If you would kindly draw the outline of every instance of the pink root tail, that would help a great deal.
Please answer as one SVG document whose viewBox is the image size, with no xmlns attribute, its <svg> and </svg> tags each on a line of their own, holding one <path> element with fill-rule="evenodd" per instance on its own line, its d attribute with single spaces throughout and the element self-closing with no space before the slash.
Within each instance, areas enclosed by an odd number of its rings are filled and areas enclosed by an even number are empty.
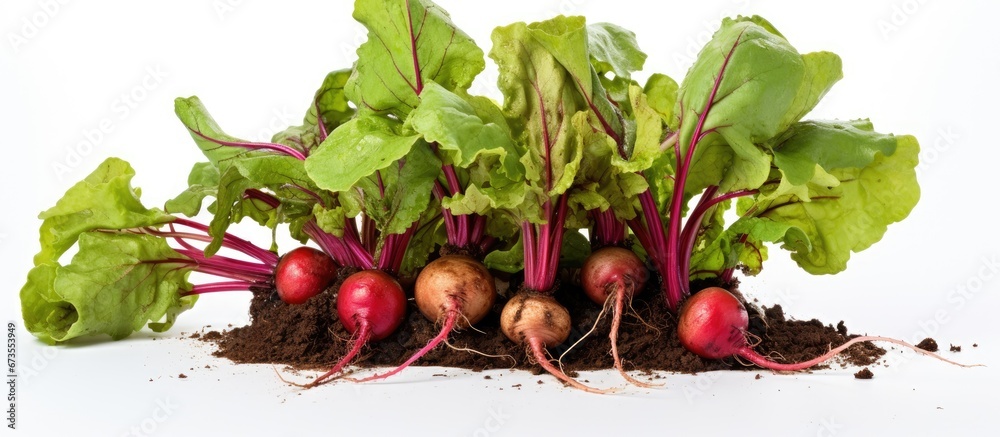
<svg viewBox="0 0 1000 437">
<path fill-rule="evenodd" d="M 621 320 L 622 313 L 624 312 L 624 302 L 626 293 L 624 291 L 624 284 L 619 281 L 619 288 L 608 297 L 609 299 L 614 298 L 615 302 L 612 318 L 612 322 L 609 335 L 611 346 L 612 355 L 614 360 L 614 366 L 625 380 L 634 385 L 645 388 L 661 387 L 664 384 L 656 384 L 640 381 L 626 373 L 618 351 L 618 336 Z"/>
<path fill-rule="evenodd" d="M 355 336 L 352 349 L 335 365 L 326 373 L 318 377 L 310 383 L 304 385 L 294 384 L 307 389 L 315 387 L 336 378 L 334 376 L 341 374 L 343 370 L 360 352 L 363 347 L 369 341 L 371 334 L 371 329 L 369 324 L 362 319 L 359 324 L 359 328 Z"/>
<path fill-rule="evenodd" d="M 545 370 L 560 380 L 573 387 L 587 392 L 601 394 L 613 393 L 616 390 L 610 389 L 598 389 L 583 384 L 570 377 L 552 364 L 546 355 L 544 346 L 541 340 L 536 337 L 531 337 L 527 339 L 528 341 L 530 350 L 536 360 Z"/>
<path fill-rule="evenodd" d="M 856 337 L 820 356 L 810 360 L 798 363 L 778 363 L 760 355 L 748 346 L 744 346 L 735 354 L 746 359 L 761 367 L 777 371 L 795 371 L 804 370 L 821 363 L 827 361 L 856 343 L 871 341 L 880 341 L 895 344 L 910 349 L 923 355 L 929 356 L 953 365 L 964 367 L 972 367 L 983 366 L 979 364 L 968 365 L 949 360 L 939 355 L 919 348 L 904 341 L 886 337 L 874 336 L 866 336 L 862 337 Z"/>
<path fill-rule="evenodd" d="M 415 353 L 405 362 L 393 370 L 383 374 L 376 374 L 362 379 L 346 378 L 348 380 L 354 382 L 366 382 L 384 379 L 399 373 L 404 369 L 446 340 L 454 328 L 456 324 L 459 314 L 458 310 L 448 310 L 445 321 L 439 334 L 420 350 Z"/>
</svg>

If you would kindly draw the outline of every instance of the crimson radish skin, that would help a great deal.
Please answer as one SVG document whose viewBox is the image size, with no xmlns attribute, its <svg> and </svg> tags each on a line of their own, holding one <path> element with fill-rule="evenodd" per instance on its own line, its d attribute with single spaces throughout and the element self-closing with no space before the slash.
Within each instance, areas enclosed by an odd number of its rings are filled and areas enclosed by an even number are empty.
<svg viewBox="0 0 1000 437">
<path fill-rule="evenodd" d="M 610 299 L 614 302 L 611 327 L 609 335 L 615 367 L 626 380 L 635 385 L 649 387 L 654 385 L 639 381 L 626 373 L 618 351 L 617 341 L 625 300 L 631 301 L 633 295 L 644 288 L 649 274 L 641 260 L 630 250 L 620 247 L 608 246 L 593 252 L 585 261 L 581 269 L 581 284 L 588 297 L 598 305 L 606 306 Z"/>
<path fill-rule="evenodd" d="M 398 328 L 404 319 L 406 307 L 406 297 L 400 284 L 388 274 L 379 270 L 364 270 L 353 274 L 344 280 L 338 293 L 337 302 L 337 311 L 341 322 L 347 331 L 354 335 L 354 343 L 352 349 L 328 372 L 318 377 L 312 382 L 303 387 L 309 388 L 319 385 L 342 372 L 343 368 L 355 358 L 365 344 L 386 338 Z"/>
<path fill-rule="evenodd" d="M 581 284 L 588 297 L 597 304 L 604 304 L 609 297 L 620 291 L 629 297 L 642 290 L 649 275 L 647 270 L 638 256 L 630 250 L 620 247 L 604 247 L 592 253 L 585 261 L 581 269 Z"/>
<path fill-rule="evenodd" d="M 414 286 L 415 300 L 420 311 L 427 319 L 443 324 L 439 334 L 397 368 L 384 374 L 379 374 L 353 381 L 364 382 L 387 378 L 400 372 L 444 341 L 454 329 L 467 327 L 480 321 L 487 315 L 495 302 L 496 294 L 495 284 L 492 276 L 482 263 L 464 255 L 446 255 L 430 263 L 421 271 Z"/>
<path fill-rule="evenodd" d="M 406 305 L 406 297 L 400 284 L 391 275 L 379 270 L 364 270 L 351 275 L 343 282 L 338 292 L 337 309 L 340 321 L 350 333 L 370 331 L 370 340 L 381 340 L 392 334 L 401 323 L 405 315 Z"/>
<path fill-rule="evenodd" d="M 882 341 L 908 348 L 922 354 L 962 367 L 974 367 L 979 365 L 966 365 L 949 360 L 900 340 L 886 337 L 872 336 L 856 337 L 820 356 L 807 361 L 796 363 L 777 363 L 755 352 L 746 340 L 745 334 L 748 328 L 748 314 L 743 304 L 734 296 L 726 290 L 718 287 L 710 287 L 693 294 L 682 306 L 678 321 L 678 336 L 682 345 L 690 351 L 704 358 L 715 359 L 737 356 L 746 359 L 760 367 L 776 371 L 795 371 L 804 370 L 827 361 L 854 344 L 869 341 Z"/>
<path fill-rule="evenodd" d="M 701 290 L 690 297 L 681 308 L 677 331 L 681 344 L 688 350 L 704 358 L 713 359 L 720 359 L 735 355 L 740 355 L 741 349 L 747 347 L 745 333 L 749 325 L 748 314 L 743 304 L 724 288 L 712 287 Z"/>
<path fill-rule="evenodd" d="M 573 387 L 592 393 L 610 393 L 612 390 L 594 388 L 583 384 L 570 377 L 553 365 L 546 355 L 545 348 L 564 343 L 569 336 L 571 329 L 571 319 L 568 311 L 551 296 L 528 292 L 521 292 L 507 302 L 501 314 L 501 329 L 507 338 L 519 344 L 526 345 L 530 355 L 549 373 Z"/>
<path fill-rule="evenodd" d="M 322 251 L 306 246 L 302 246 L 288 252 L 281 258 L 276 267 L 274 277 L 276 290 L 282 301 L 291 304 L 301 304 L 326 289 L 335 278 L 337 274 L 337 265 L 331 257 Z"/>
</svg>

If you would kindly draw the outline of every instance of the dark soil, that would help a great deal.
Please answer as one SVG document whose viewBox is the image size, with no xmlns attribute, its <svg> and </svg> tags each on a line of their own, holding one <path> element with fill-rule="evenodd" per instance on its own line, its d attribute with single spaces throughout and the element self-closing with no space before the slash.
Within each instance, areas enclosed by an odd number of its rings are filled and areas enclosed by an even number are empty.
<svg viewBox="0 0 1000 437">
<path fill-rule="evenodd" d="M 937 343 L 934 338 L 926 338 L 919 343 L 915 346 L 929 352 L 936 352 L 940 349 Z"/>
<path fill-rule="evenodd" d="M 867 367 L 866 367 L 861 370 L 855 373 L 854 376 L 857 379 L 872 379 L 874 376 L 873 372 Z"/>
<path fill-rule="evenodd" d="M 335 286 L 302 305 L 286 305 L 272 292 L 259 292 L 254 295 L 250 309 L 252 324 L 223 331 L 211 331 L 201 335 L 200 340 L 214 343 L 218 348 L 214 355 L 240 363 L 265 363 L 289 365 L 296 368 L 322 369 L 339 360 L 349 347 L 350 336 L 337 320 Z M 626 369 L 648 371 L 662 370 L 690 373 L 714 370 L 760 370 L 735 360 L 706 360 L 686 351 L 676 337 L 675 318 L 667 310 L 662 295 L 651 289 L 637 295 L 623 319 L 618 341 L 619 352 L 626 361 Z M 748 304 L 751 316 L 749 338 L 759 352 L 779 361 L 792 362 L 810 359 L 844 343 L 849 337 L 842 321 L 835 327 L 817 320 L 801 321 L 786 318 L 780 306 L 760 309 Z M 481 352 L 477 354 L 441 346 L 424 356 L 416 365 L 466 368 L 474 370 L 516 368 L 540 372 L 540 368 L 525 356 L 525 348 L 510 342 L 499 330 L 499 315 L 507 299 L 508 284 L 500 284 L 501 293 L 490 315 L 476 325 L 476 330 L 468 329 L 452 334 L 450 344 L 458 349 L 468 349 Z M 396 366 L 438 334 L 439 327 L 426 320 L 410 298 L 408 316 L 395 334 L 369 346 L 355 364 L 363 366 Z M 605 316 L 589 336 L 562 358 L 567 372 L 613 368 L 608 337 L 610 317 Z M 564 287 L 555 295 L 570 311 L 574 326 L 569 341 L 548 351 L 557 358 L 592 328 L 601 310 L 578 290 Z M 867 366 L 874 364 L 886 351 L 868 342 L 851 347 L 837 359 L 843 365 Z"/>
</svg>

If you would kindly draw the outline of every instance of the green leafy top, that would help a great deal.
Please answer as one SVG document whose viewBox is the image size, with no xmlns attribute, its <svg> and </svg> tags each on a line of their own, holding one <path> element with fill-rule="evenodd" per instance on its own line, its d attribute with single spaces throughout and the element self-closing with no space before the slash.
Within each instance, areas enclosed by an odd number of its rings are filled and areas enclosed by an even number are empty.
<svg viewBox="0 0 1000 437">
<path fill-rule="evenodd" d="M 163 238 L 146 235 L 123 234 L 114 232 L 123 229 L 155 227 L 171 222 L 175 219 L 159 210 L 144 207 L 139 200 L 139 190 L 129 184 L 135 173 L 128 163 L 116 158 L 109 158 L 83 180 L 70 188 L 56 206 L 42 213 L 41 242 L 42 250 L 35 258 L 35 266 L 28 274 L 28 281 L 20 292 L 21 306 L 26 328 L 43 341 L 55 343 L 86 335 L 106 334 L 115 339 L 123 338 L 147 324 L 159 332 L 169 328 L 177 314 L 195 304 L 196 296 L 183 296 L 183 292 L 192 288 L 186 279 L 192 268 L 185 267 L 184 258 L 168 246 Z M 75 245 L 78 250 L 68 265 L 61 264 L 60 255 Z"/>
<path fill-rule="evenodd" d="M 660 120 L 656 119 L 655 127 L 645 123 L 640 138 L 636 110 L 644 122 L 649 112 L 640 91 L 630 79 L 631 72 L 643 64 L 646 56 L 638 49 L 633 33 L 609 24 L 587 25 L 583 17 L 558 17 L 532 24 L 516 23 L 493 30 L 493 45 L 490 55 L 499 67 L 498 87 L 504 95 L 503 112 L 515 149 L 520 151 L 526 189 L 523 202 L 515 207 L 504 207 L 516 223 L 521 223 L 525 260 L 526 285 L 542 292 L 551 288 L 550 270 L 560 257 L 564 224 L 571 228 L 585 227 L 589 224 L 590 211 L 612 211 L 621 219 L 635 217 L 634 197 L 647 188 L 645 180 L 635 173 L 652 164 L 652 151 L 660 142 Z"/>
<path fill-rule="evenodd" d="M 328 74 L 314 96 L 301 125 L 291 127 L 274 135 L 272 143 L 256 143 L 230 136 L 221 129 L 197 97 L 180 98 L 175 101 L 175 112 L 210 162 L 195 165 L 189 177 L 189 189 L 166 203 L 168 210 L 194 216 L 200 211 L 203 200 L 207 197 L 216 198 L 209 210 L 214 214 L 211 224 L 211 234 L 215 239 L 207 249 L 209 256 L 221 247 L 221 238 L 231 224 L 247 216 L 259 224 L 273 228 L 282 223 L 290 223 L 293 237 L 303 242 L 307 237 L 302 228 L 313 218 L 316 204 L 332 209 L 339 208 L 336 196 L 320 188 L 306 172 L 304 161 L 334 129 L 349 121 L 356 111 L 348 105 L 343 89 L 352 70 L 338 70 Z M 250 189 L 265 192 L 279 203 L 278 207 L 246 194 Z"/>
<path fill-rule="evenodd" d="M 431 0 L 355 1 L 354 17 L 369 30 L 354 68 L 329 73 L 311 101 L 302 123 L 275 134 L 270 143 L 246 141 L 224 133 L 197 97 L 176 99 L 174 110 L 208 160 L 193 166 L 187 190 L 165 204 L 166 211 L 195 216 L 211 196 L 211 242 L 202 255 L 210 256 L 226 243 L 226 228 L 246 217 L 273 229 L 286 222 L 297 239 L 314 238 L 322 247 L 362 266 L 412 272 L 443 239 L 442 217 L 456 216 L 486 217 L 490 234 L 508 240 L 485 261 L 508 272 L 524 268 L 527 287 L 540 291 L 551 290 L 559 262 L 574 263 L 587 246 L 582 234 L 564 231 L 588 226 L 594 210 L 629 222 L 679 301 L 691 276 L 730 276 L 736 267 L 755 275 L 768 255 L 767 243 L 778 243 L 807 272 L 822 274 L 844 270 L 851 255 L 879 241 L 889 225 L 906 217 L 920 197 L 915 170 L 919 148 L 915 137 L 877 133 L 869 121 L 802 121 L 842 76 L 841 58 L 829 52 L 799 53 L 775 27 L 759 16 L 725 19 L 680 83 L 654 72 L 643 86 L 632 78 L 647 60 L 632 32 L 609 23 L 587 24 L 583 17 L 559 17 L 535 23 L 516 23 L 493 30 L 490 57 L 498 65 L 502 104 L 468 93 L 473 80 L 485 67 L 484 52 Z M 194 265 L 187 248 L 172 249 L 155 229 L 182 219 L 141 204 L 129 163 L 110 158 L 41 215 L 40 248 L 20 296 L 27 329 L 46 342 L 58 342 L 93 333 L 121 338 L 149 323 L 153 329 L 167 329 L 177 314 L 195 303 L 187 277 Z M 68 264 L 60 258 L 75 245 L 78 250 Z M 336 244 L 364 246 L 359 250 L 337 251 Z M 358 236 L 355 218 L 363 220 L 364 238 Z M 725 222 L 734 207 L 738 220 Z"/>
<path fill-rule="evenodd" d="M 769 25 L 761 26 L 762 19 L 740 19 L 735 20 L 725 19 L 721 28 L 701 52 L 680 86 L 675 113 L 680 116 L 678 144 L 683 155 L 697 143 L 685 194 L 697 193 L 711 185 L 721 185 L 724 191 L 760 186 L 767 178 L 770 158 L 756 145 L 777 135 L 787 127 L 782 125 L 804 77 L 804 68 L 801 55 Z"/>
<path fill-rule="evenodd" d="M 359 58 L 345 88 L 345 94 L 359 109 L 357 116 L 332 132 L 317 151 L 306 160 L 306 170 L 319 187 L 339 194 L 345 204 L 352 206 L 346 215 L 361 213 L 380 230 L 379 259 L 399 259 L 399 255 L 386 255 L 392 252 L 404 252 L 413 233 L 429 236 L 439 235 L 422 229 L 433 225 L 436 214 L 430 213 L 431 195 L 440 174 L 442 163 L 435 150 L 438 146 L 407 122 L 411 113 L 420 108 L 425 89 L 439 88 L 446 92 L 464 93 L 484 66 L 482 50 L 463 32 L 452 23 L 447 13 L 429 0 L 395 0 L 386 2 L 356 1 L 354 15 L 368 30 L 368 39 L 358 50 Z M 438 240 L 432 237 L 410 253 L 422 252 L 424 257 L 405 257 L 420 263 Z M 409 270 L 417 266 L 406 265 L 402 270 Z M 474 153 L 468 160 L 477 159 Z"/>
<path fill-rule="evenodd" d="M 673 112 L 678 115 L 677 152 L 683 161 L 672 159 L 669 165 L 685 185 L 671 196 L 656 196 L 662 204 L 682 205 L 697 194 L 703 195 L 698 207 L 689 212 L 688 223 L 677 239 L 682 245 L 691 240 L 690 272 L 697 276 L 725 275 L 739 265 L 749 274 L 756 274 L 767 257 L 766 243 L 779 243 L 804 270 L 817 274 L 843 271 L 852 252 L 861 251 L 880 239 L 889 225 L 906 217 L 920 195 L 914 172 L 918 147 L 914 137 L 877 134 L 869 121 L 800 121 L 842 76 L 840 57 L 825 51 L 800 55 L 774 27 L 758 16 L 727 19 L 701 53 L 681 85 Z M 739 219 L 726 227 L 723 213 L 737 197 Z M 680 228 L 680 216 L 671 217 L 671 224 Z"/>
<path fill-rule="evenodd" d="M 472 39 L 453 24 L 447 12 L 429 0 L 403 0 L 375 1 L 356 0 L 353 17 L 368 29 L 368 40 L 359 47 L 355 71 L 347 85 L 347 97 L 363 111 L 390 114 L 401 120 L 419 104 L 419 96 L 425 84 L 432 81 L 452 91 L 468 89 L 476 75 L 484 69 L 483 52 Z"/>
<path fill-rule="evenodd" d="M 131 166 L 125 161 L 115 158 L 108 158 L 95 171 L 69 189 L 63 197 L 51 208 L 39 214 L 39 219 L 43 220 L 39 233 L 41 249 L 34 259 L 35 265 L 57 262 L 62 254 L 75 244 L 82 233 L 98 229 L 119 229 L 149 226 L 158 226 L 172 221 L 173 217 L 158 209 L 148 209 L 139 202 L 140 190 L 131 187 L 131 181 L 135 174 Z"/>
<path fill-rule="evenodd" d="M 625 140 L 625 130 L 620 113 L 608 98 L 593 62 L 607 68 L 629 69 L 641 64 L 644 57 L 637 49 L 619 56 L 608 56 L 608 50 L 623 40 L 626 47 L 633 41 L 628 33 L 610 25 L 587 26 L 583 17 L 558 17 L 542 22 L 529 24 L 517 23 L 496 29 L 493 34 L 494 48 L 489 54 L 497 63 L 500 71 L 498 86 L 505 96 L 503 111 L 510 130 L 510 136 L 521 151 L 528 191 L 525 200 L 514 212 L 520 222 L 546 223 L 544 204 L 575 187 L 582 188 L 569 193 L 577 198 L 569 202 L 585 209 L 608 208 L 607 199 L 596 193 L 599 180 L 608 173 L 610 161 Z M 591 44 L 589 38 L 591 32 L 597 33 L 597 43 Z"/>
<path fill-rule="evenodd" d="M 347 82 L 353 72 L 352 68 L 329 72 L 313 98 L 312 103 L 306 113 L 302 125 L 290 127 L 273 135 L 272 142 L 295 148 L 302 151 L 307 155 L 321 143 L 333 129 L 351 119 L 356 111 L 349 103 L 344 90 Z"/>
</svg>

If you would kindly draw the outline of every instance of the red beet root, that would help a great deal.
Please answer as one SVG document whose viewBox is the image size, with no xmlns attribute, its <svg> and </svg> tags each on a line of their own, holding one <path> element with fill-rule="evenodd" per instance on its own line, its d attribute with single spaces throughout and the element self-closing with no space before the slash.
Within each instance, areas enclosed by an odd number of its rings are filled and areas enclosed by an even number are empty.
<svg viewBox="0 0 1000 437">
<path fill-rule="evenodd" d="M 886 337 L 870 336 L 856 337 L 820 356 L 810 360 L 798 363 L 778 363 L 770 360 L 754 351 L 747 341 L 745 335 L 748 325 L 748 317 L 746 309 L 738 299 L 726 290 L 718 287 L 710 287 L 693 294 L 684 304 L 681 310 L 678 322 L 678 336 L 682 345 L 690 351 L 704 358 L 719 359 L 731 356 L 741 357 L 761 367 L 777 371 L 793 371 L 804 370 L 827 361 L 854 344 L 867 341 L 882 341 L 895 344 L 958 366 L 973 367 L 948 360 L 936 354 L 925 351 L 903 341 Z"/>
<path fill-rule="evenodd" d="M 354 335 L 353 347 L 330 371 L 318 377 L 312 382 L 303 387 L 309 388 L 323 383 L 341 372 L 356 356 L 368 341 L 384 339 L 395 331 L 400 325 L 405 315 L 406 299 L 402 288 L 398 282 L 386 273 L 378 270 L 364 270 L 349 276 L 341 285 L 337 299 L 337 309 L 340 320 L 346 329 Z"/>
<path fill-rule="evenodd" d="M 648 387 L 653 385 L 635 379 L 625 372 L 618 350 L 617 338 L 625 301 L 631 300 L 633 295 L 644 288 L 648 277 L 648 272 L 640 259 L 630 250 L 619 247 L 604 247 L 591 254 L 585 262 L 581 270 L 581 283 L 586 294 L 594 302 L 600 305 L 605 305 L 613 298 L 612 324 L 609 335 L 615 367 L 626 380 L 633 384 L 644 387 Z"/>
<path fill-rule="evenodd" d="M 292 250 L 285 254 L 278 263 L 275 269 L 274 279 L 277 292 L 282 301 L 291 304 L 301 304 L 326 289 L 337 275 L 337 265 L 331 257 L 322 251 L 309 247 L 303 246 Z"/>
<path fill-rule="evenodd" d="M 395 369 L 384 374 L 378 374 L 355 381 L 362 382 L 383 379 L 398 373 L 444 341 L 455 327 L 468 327 L 484 318 L 489 312 L 495 300 L 496 292 L 493 278 L 482 264 L 467 256 L 455 255 L 446 255 L 430 263 L 422 270 L 415 283 L 415 300 L 422 314 L 430 320 L 442 323 L 442 328 L 439 334 L 424 347 Z"/>
</svg>

